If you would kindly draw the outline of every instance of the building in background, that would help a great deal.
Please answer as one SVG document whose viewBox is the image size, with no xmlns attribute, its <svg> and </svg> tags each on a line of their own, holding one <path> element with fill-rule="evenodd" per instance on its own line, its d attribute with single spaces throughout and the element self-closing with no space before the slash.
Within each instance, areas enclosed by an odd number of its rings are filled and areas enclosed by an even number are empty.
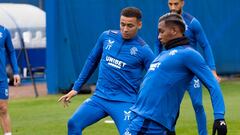
<svg viewBox="0 0 240 135">
<path fill-rule="evenodd" d="M 23 77 L 27 77 L 29 76 L 28 72 L 27 60 L 24 53 L 24 49 L 25 47 L 28 55 L 29 63 L 31 66 L 33 71 L 39 71 L 44 72 L 46 65 L 46 14 L 44 11 L 37 7 L 32 5 L 26 4 L 4 3 L 0 3 L 0 25 L 2 25 L 9 29 L 10 32 L 12 37 L 12 41 L 15 49 L 18 60 L 18 64 Z"/>
</svg>

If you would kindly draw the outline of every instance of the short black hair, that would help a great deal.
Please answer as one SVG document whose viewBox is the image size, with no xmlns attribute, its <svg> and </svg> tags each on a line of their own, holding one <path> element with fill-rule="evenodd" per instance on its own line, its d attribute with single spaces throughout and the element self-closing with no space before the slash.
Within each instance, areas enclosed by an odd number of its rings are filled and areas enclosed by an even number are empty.
<svg viewBox="0 0 240 135">
<path fill-rule="evenodd" d="M 173 12 L 174 13 L 167 13 L 159 18 L 159 24 L 161 21 L 165 21 L 166 26 L 167 25 L 171 24 L 171 25 L 173 24 L 179 27 L 182 33 L 184 33 L 186 28 L 185 29 L 185 24 L 183 19 L 182 16 L 177 13 Z"/>
<path fill-rule="evenodd" d="M 135 17 L 139 20 L 143 19 L 142 18 L 142 14 L 141 10 L 135 7 L 127 7 L 123 9 L 122 8 L 121 15 L 121 16 L 130 17 Z"/>
</svg>

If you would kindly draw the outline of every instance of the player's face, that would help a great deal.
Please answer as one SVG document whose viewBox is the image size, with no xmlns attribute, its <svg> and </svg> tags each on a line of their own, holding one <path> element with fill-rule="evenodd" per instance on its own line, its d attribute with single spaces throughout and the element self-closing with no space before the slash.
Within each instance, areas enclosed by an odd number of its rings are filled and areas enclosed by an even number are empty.
<svg viewBox="0 0 240 135">
<path fill-rule="evenodd" d="M 122 35 L 123 38 L 126 39 L 130 39 L 134 37 L 137 33 L 138 31 L 142 26 L 142 22 L 136 19 L 138 18 L 134 17 L 129 17 L 121 16 L 120 19 L 120 28 Z"/>
<path fill-rule="evenodd" d="M 168 0 L 168 5 L 170 12 L 178 12 L 176 13 L 181 14 L 182 13 L 182 9 L 184 5 L 184 0 Z"/>
<path fill-rule="evenodd" d="M 174 36 L 174 32 L 175 33 L 171 27 L 166 26 L 165 21 L 161 21 L 158 25 L 159 34 L 158 37 L 159 41 L 164 45 L 169 41 L 175 38 Z"/>
</svg>

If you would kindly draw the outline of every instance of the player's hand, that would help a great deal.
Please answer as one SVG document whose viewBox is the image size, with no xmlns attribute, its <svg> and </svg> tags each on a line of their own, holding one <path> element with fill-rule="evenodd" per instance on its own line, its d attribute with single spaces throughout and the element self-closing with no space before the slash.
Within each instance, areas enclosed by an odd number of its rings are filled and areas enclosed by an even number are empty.
<svg viewBox="0 0 240 135">
<path fill-rule="evenodd" d="M 68 107 L 69 102 L 70 104 L 70 99 L 76 95 L 77 95 L 77 91 L 73 90 L 70 91 L 70 92 L 63 96 L 58 99 L 58 102 L 62 102 L 64 107 Z"/>
<path fill-rule="evenodd" d="M 217 131 L 217 135 L 226 135 L 227 133 L 227 125 L 224 119 L 218 119 L 220 120 L 215 120 L 213 126 L 213 128 L 212 135 L 215 135 Z"/>
<path fill-rule="evenodd" d="M 217 80 L 219 83 L 221 80 L 221 79 L 217 74 L 215 70 L 212 70 L 212 72 L 214 76 Z"/>
<path fill-rule="evenodd" d="M 19 86 L 21 82 L 21 79 L 19 74 L 15 74 L 13 77 L 14 81 L 14 86 Z"/>
</svg>

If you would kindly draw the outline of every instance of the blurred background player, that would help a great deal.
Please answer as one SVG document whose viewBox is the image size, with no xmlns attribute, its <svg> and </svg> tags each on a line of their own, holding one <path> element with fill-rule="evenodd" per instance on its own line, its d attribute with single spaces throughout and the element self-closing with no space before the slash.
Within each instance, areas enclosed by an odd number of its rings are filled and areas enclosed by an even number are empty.
<svg viewBox="0 0 240 135">
<path fill-rule="evenodd" d="M 184 36 L 185 26 L 183 19 L 178 13 L 169 13 L 162 16 L 159 20 L 158 28 L 159 30 L 159 34 L 158 38 L 166 50 L 160 53 L 151 64 L 145 76 L 139 92 L 138 98 L 134 106 L 130 110 L 132 111 L 131 122 L 126 130 L 125 134 L 134 135 L 152 134 L 157 135 L 170 135 L 175 129 L 176 120 L 178 116 L 180 105 L 187 87 L 195 74 L 200 79 L 209 91 L 212 103 L 214 114 L 214 124 L 213 133 L 217 131 L 219 135 L 226 135 L 227 131 L 227 127 L 224 119 L 225 111 L 224 99 L 218 82 L 203 58 L 200 53 L 199 53 L 189 46 L 190 43 L 187 37 Z"/>
<path fill-rule="evenodd" d="M 185 35 L 188 39 L 189 37 L 190 45 L 190 46 L 197 50 L 197 44 L 199 44 L 203 51 L 204 57 L 208 65 L 212 71 L 217 80 L 220 81 L 220 77 L 217 76 L 216 69 L 214 59 L 212 52 L 211 47 L 207 38 L 199 21 L 194 17 L 188 13 L 184 12 L 183 13 L 184 0 L 168 0 L 168 6 L 170 10 L 170 12 L 175 12 L 179 14 L 183 17 L 186 27 Z M 198 78 L 194 77 L 194 78 L 191 82 L 189 87 L 187 89 L 191 99 L 193 107 L 194 107 L 198 130 L 199 135 L 206 135 L 207 133 L 206 115 L 204 109 L 202 101 L 202 88 L 201 83 Z M 155 47 L 156 49 L 155 51 L 158 55 L 162 50 L 162 46 L 161 44 L 158 40 L 157 43 Z"/>
<path fill-rule="evenodd" d="M 80 106 L 73 115 L 68 122 L 68 135 L 81 135 L 84 128 L 94 123 L 107 116 L 110 116 L 114 121 L 118 129 L 119 134 L 123 134 L 128 125 L 130 114 L 129 108 L 135 103 L 142 78 L 142 73 L 144 69 L 147 70 L 154 57 L 154 55 L 150 48 L 141 37 L 138 36 L 138 31 L 142 26 L 142 20 L 141 22 L 142 15 L 140 10 L 134 7 L 128 7 L 121 10 L 120 23 L 120 30 L 111 30 L 103 32 L 89 56 L 80 74 L 78 79 L 75 83 L 72 90 L 67 94 L 59 98 L 59 101 L 63 101 L 64 105 L 68 105 L 71 98 L 76 95 L 83 85 L 93 73 L 99 64 L 99 74 L 97 83 L 95 93 Z"/>
<path fill-rule="evenodd" d="M 14 75 L 13 77 L 14 81 L 14 85 L 16 86 L 20 84 L 20 77 L 18 73 L 18 68 L 15 51 L 12 43 L 10 34 L 8 30 L 5 27 L 1 26 L 0 27 L 0 116 L 1 124 L 3 131 L 4 135 L 11 135 L 11 130 L 10 117 L 8 111 L 8 100 L 9 96 L 8 79 L 6 71 L 6 60 L 8 59 L 10 64 L 12 67 Z"/>
</svg>

